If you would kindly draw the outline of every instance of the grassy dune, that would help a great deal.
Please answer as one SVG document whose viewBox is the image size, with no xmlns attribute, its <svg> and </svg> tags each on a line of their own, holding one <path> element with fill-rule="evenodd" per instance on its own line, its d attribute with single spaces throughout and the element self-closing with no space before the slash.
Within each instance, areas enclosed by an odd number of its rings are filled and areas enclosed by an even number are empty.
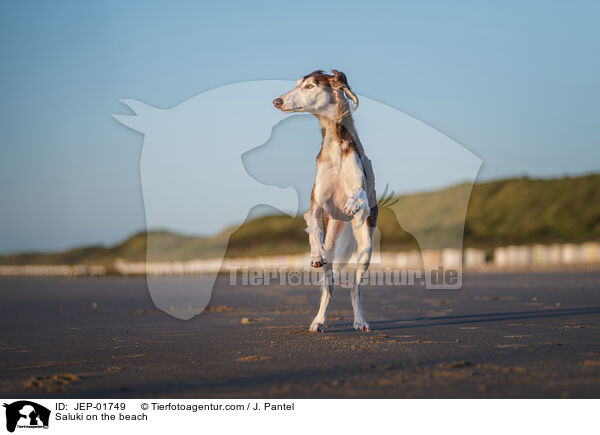
<svg viewBox="0 0 600 435">
<path fill-rule="evenodd" d="M 464 230 L 464 246 L 491 248 L 499 245 L 532 243 L 573 242 L 600 240 L 600 173 L 575 178 L 545 179 L 517 178 L 476 184 L 468 197 L 470 185 L 459 185 L 433 192 L 401 196 L 395 204 L 380 211 L 378 227 L 381 232 L 381 249 L 386 251 L 412 249 L 419 247 L 414 236 L 418 235 L 421 244 L 430 247 L 443 247 L 462 235 L 464 202 L 469 199 Z M 209 258 L 220 252 L 230 234 L 227 257 L 305 253 L 309 250 L 303 219 L 276 215 L 257 218 L 244 224 L 234 232 L 227 231 L 210 238 L 185 236 L 163 231 L 137 234 L 112 247 L 97 246 L 83 247 L 57 253 L 28 253 L 0 256 L 0 264 L 112 264 L 116 257 L 134 261 L 145 259 L 148 236 L 153 246 L 153 260 L 187 260 L 197 258 Z"/>
</svg>

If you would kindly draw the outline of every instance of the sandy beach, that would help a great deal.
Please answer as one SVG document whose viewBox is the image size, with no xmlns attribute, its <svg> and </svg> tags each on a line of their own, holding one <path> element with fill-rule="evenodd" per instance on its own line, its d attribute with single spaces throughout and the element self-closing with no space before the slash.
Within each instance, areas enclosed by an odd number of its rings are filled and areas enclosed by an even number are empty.
<svg viewBox="0 0 600 435">
<path fill-rule="evenodd" d="M 143 278 L 7 278 L 0 280 L 0 394 L 5 397 L 79 397 L 102 398 L 148 397 L 257 397 L 290 398 L 399 397 L 461 398 L 472 397 L 600 397 L 600 272 L 562 272 L 465 275 L 463 290 L 428 290 L 418 287 L 366 287 L 364 294 L 365 314 L 373 330 L 367 334 L 354 331 L 348 290 L 340 289 L 334 294 L 326 333 L 307 333 L 321 294 L 315 287 L 295 286 L 230 287 L 228 276 L 219 277 L 208 311 L 188 321 L 178 320 L 154 308 Z"/>
</svg>

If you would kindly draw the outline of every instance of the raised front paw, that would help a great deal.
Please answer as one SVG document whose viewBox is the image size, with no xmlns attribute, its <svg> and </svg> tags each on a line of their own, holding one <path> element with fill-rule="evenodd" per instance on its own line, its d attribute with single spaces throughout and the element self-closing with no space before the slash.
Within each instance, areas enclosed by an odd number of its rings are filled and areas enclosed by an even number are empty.
<svg viewBox="0 0 600 435">
<path fill-rule="evenodd" d="M 327 260 L 324 255 L 320 255 L 316 257 L 314 257 L 311 261 L 311 267 L 316 268 L 320 268 L 326 264 L 327 264 Z"/>
<path fill-rule="evenodd" d="M 356 192 L 350 196 L 347 200 L 343 209 L 343 212 L 349 215 L 353 216 L 357 214 L 361 210 L 366 208 L 368 204 L 362 188 L 360 191 Z"/>
</svg>

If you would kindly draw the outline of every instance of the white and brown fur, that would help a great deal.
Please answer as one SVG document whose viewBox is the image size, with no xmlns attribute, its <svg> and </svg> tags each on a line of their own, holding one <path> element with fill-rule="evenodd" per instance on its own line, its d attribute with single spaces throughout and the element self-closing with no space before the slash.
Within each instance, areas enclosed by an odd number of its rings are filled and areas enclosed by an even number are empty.
<svg viewBox="0 0 600 435">
<path fill-rule="evenodd" d="M 311 250 L 311 267 L 324 267 L 325 273 L 319 310 L 310 327 L 310 331 L 324 331 L 328 307 L 333 291 L 332 271 L 336 244 L 345 227 L 350 226 L 357 245 L 357 263 L 355 280 L 351 292 L 351 297 L 354 315 L 354 328 L 363 331 L 371 330 L 363 315 L 361 288 L 361 281 L 368 268 L 373 248 L 373 236 L 378 214 L 374 175 L 370 160 L 366 156 L 355 129 L 351 113 L 350 100 L 358 107 L 358 99 L 351 89 L 344 73 L 334 70 L 331 76 L 319 70 L 311 73 L 298 80 L 294 89 L 274 100 L 274 106 L 286 113 L 301 112 L 311 113 L 317 117 L 320 123 L 323 137 L 321 149 L 317 157 L 317 174 L 311 197 L 311 208 L 305 215 Z M 335 258 L 336 263 L 347 261 L 347 258 Z"/>
</svg>

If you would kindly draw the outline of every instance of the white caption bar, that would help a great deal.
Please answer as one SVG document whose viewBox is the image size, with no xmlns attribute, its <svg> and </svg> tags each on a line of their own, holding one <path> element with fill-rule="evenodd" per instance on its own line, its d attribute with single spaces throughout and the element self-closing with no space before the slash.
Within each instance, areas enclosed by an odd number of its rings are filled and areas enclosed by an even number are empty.
<svg viewBox="0 0 600 435">
<path fill-rule="evenodd" d="M 170 399 L 90 400 L 86 399 L 52 400 L 43 399 L 3 399 L 6 428 L 16 434 L 41 433 L 32 430 L 46 427 L 42 434 L 79 434 L 134 433 L 163 434 L 176 429 L 181 433 L 271 433 L 302 434 L 325 431 L 332 433 L 360 433 L 381 434 L 385 433 L 428 434 L 516 434 L 542 433 L 547 434 L 584 433 L 596 430 L 596 412 L 599 400 L 349 400 L 291 399 L 287 400 L 239 399 Z"/>
</svg>

